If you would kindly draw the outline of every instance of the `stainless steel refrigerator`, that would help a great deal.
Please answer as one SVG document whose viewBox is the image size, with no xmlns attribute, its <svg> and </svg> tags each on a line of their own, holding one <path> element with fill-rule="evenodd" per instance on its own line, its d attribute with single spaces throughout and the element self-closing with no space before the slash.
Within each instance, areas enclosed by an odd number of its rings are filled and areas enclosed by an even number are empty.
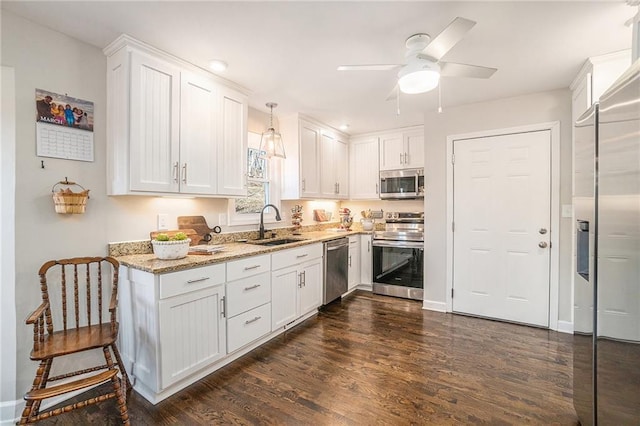
<svg viewBox="0 0 640 426">
<path fill-rule="evenodd" d="M 574 207 L 576 222 L 576 237 L 574 289 L 574 405 L 582 425 L 640 425 L 640 61 L 636 61 L 600 98 L 600 102 L 575 122 L 574 171 Z"/>
</svg>

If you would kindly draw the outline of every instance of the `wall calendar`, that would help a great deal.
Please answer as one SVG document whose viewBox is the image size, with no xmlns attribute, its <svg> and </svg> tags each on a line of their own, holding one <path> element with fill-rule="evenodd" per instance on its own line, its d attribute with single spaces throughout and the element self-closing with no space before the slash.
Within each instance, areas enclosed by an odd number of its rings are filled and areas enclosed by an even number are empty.
<svg viewBox="0 0 640 426">
<path fill-rule="evenodd" d="M 93 102 L 58 94 L 40 89 L 36 89 L 36 156 L 85 161 L 94 161 L 94 140 L 93 136 L 94 106 Z"/>
</svg>

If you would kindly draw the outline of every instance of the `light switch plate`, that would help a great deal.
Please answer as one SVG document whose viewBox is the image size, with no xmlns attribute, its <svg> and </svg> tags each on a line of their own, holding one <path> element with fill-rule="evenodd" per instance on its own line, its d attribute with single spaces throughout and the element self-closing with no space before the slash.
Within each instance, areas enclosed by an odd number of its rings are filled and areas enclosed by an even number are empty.
<svg viewBox="0 0 640 426">
<path fill-rule="evenodd" d="M 563 204 L 562 207 L 562 217 L 565 218 L 571 218 L 573 215 L 573 205 L 571 204 Z"/>
<path fill-rule="evenodd" d="M 160 230 L 168 230 L 168 214 L 162 214 L 160 212 L 157 216 L 157 229 Z"/>
<path fill-rule="evenodd" d="M 219 218 L 218 223 L 223 226 L 227 225 L 227 219 L 228 221 L 227 214 L 223 213 L 221 213 L 220 215 L 219 213 Z"/>
</svg>

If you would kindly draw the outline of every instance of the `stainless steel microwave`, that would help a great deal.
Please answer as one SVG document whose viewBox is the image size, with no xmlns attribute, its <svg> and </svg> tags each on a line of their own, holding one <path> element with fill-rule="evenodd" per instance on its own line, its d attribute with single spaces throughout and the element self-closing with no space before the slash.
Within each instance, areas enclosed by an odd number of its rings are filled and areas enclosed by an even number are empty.
<svg viewBox="0 0 640 426">
<path fill-rule="evenodd" d="M 424 168 L 417 168 L 415 169 L 407 169 L 380 171 L 380 199 L 412 199 L 424 197 Z"/>
</svg>

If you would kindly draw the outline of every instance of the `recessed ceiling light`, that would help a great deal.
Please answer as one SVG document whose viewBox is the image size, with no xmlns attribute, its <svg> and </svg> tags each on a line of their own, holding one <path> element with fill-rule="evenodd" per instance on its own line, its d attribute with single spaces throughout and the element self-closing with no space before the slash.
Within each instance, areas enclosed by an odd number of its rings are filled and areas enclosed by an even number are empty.
<svg viewBox="0 0 640 426">
<path fill-rule="evenodd" d="M 349 125 L 347 124 L 343 124 L 339 126 L 339 129 L 343 131 L 346 131 L 349 127 Z"/>
<path fill-rule="evenodd" d="M 210 61 L 209 66 L 213 71 L 220 72 L 224 71 L 227 69 L 228 65 L 227 63 L 223 61 L 218 59 L 215 59 Z"/>
</svg>

